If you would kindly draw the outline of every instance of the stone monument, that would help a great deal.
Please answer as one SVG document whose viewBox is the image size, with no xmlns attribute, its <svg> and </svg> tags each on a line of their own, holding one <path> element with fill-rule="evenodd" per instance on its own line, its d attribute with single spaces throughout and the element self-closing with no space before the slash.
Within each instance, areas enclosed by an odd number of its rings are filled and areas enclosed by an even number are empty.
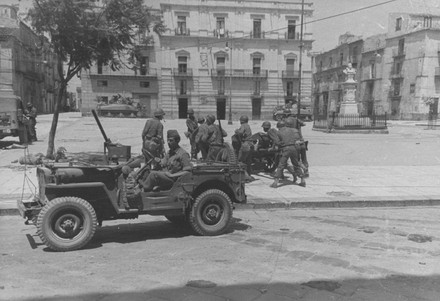
<svg viewBox="0 0 440 301">
<path fill-rule="evenodd" d="M 356 94 L 356 90 L 357 82 L 354 78 L 356 73 L 356 69 L 352 67 L 350 62 L 343 72 L 347 75 L 346 81 L 342 83 L 343 91 L 343 100 L 340 107 L 340 115 L 354 115 L 359 116 L 358 109 L 358 105 L 355 98 Z"/>
</svg>

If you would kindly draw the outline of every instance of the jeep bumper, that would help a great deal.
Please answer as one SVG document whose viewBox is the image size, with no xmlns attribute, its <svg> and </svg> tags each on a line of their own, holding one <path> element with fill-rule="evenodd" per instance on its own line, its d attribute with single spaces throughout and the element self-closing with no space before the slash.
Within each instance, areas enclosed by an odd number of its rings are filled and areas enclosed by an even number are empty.
<svg viewBox="0 0 440 301">
<path fill-rule="evenodd" d="M 40 200 L 36 197 L 34 197 L 34 198 L 26 200 L 17 200 L 17 208 L 21 217 L 28 219 L 26 220 L 31 220 L 35 218 L 39 213 L 42 207 Z"/>
</svg>

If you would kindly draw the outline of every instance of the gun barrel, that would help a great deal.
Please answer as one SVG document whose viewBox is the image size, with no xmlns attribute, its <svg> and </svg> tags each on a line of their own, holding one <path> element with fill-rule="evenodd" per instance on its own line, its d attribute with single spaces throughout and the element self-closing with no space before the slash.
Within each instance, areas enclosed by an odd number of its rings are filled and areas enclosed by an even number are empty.
<svg viewBox="0 0 440 301">
<path fill-rule="evenodd" d="M 99 119 L 95 110 L 93 109 L 92 108 L 92 113 L 99 128 L 104 139 L 106 143 L 111 143 L 111 141 L 107 136 Z"/>
</svg>

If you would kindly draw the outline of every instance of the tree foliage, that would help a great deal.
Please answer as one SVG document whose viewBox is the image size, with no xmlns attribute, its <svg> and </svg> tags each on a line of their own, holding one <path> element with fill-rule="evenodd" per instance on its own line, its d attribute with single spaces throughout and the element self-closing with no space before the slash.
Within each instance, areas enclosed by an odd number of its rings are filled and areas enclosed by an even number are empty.
<svg viewBox="0 0 440 301">
<path fill-rule="evenodd" d="M 120 68 L 123 63 L 122 57 L 128 56 L 133 62 L 138 55 L 138 47 L 135 47 L 140 43 L 147 43 L 151 36 L 142 33 L 153 32 L 160 35 L 165 31 L 165 27 L 160 17 L 149 8 L 143 5 L 143 0 L 104 0 L 102 5 L 96 6 L 97 2 L 85 0 L 34 0 L 34 5 L 28 16 L 32 26 L 38 34 L 47 36 L 54 52 L 58 58 L 57 70 L 60 81 L 48 143 L 47 157 L 53 156 L 55 135 L 62 99 L 69 81 L 83 69 L 88 69 L 98 62 L 109 66 L 114 70 Z"/>
</svg>

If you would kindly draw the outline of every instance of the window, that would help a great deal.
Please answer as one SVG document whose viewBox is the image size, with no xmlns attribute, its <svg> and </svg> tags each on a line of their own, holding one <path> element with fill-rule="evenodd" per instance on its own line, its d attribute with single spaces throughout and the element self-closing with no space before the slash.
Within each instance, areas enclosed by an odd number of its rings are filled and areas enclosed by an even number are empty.
<svg viewBox="0 0 440 301">
<path fill-rule="evenodd" d="M 261 58 L 253 58 L 253 74 L 260 74 L 261 70 Z"/>
<path fill-rule="evenodd" d="M 261 38 L 261 19 L 254 19 L 253 22 L 253 38 Z"/>
<path fill-rule="evenodd" d="M 339 66 L 342 66 L 343 65 L 344 57 L 343 53 L 340 53 Z"/>
<path fill-rule="evenodd" d="M 415 84 L 413 83 L 414 84 L 410 84 L 410 94 L 414 94 L 415 92 Z"/>
<path fill-rule="evenodd" d="M 254 81 L 254 95 L 260 95 L 261 83 L 261 82 L 257 80 L 258 81 Z"/>
<path fill-rule="evenodd" d="M 370 79 L 372 79 L 376 78 L 376 66 L 374 62 L 370 62 Z"/>
<path fill-rule="evenodd" d="M 294 69 L 295 59 L 286 59 L 286 70 L 288 70 L 289 72 L 289 70 L 293 71 Z"/>
<path fill-rule="evenodd" d="M 405 40 L 406 39 L 400 39 L 398 42 L 398 55 L 402 55 L 404 54 Z"/>
<path fill-rule="evenodd" d="M 399 75 L 401 73 L 402 65 L 400 60 L 398 60 L 394 62 L 394 73 L 395 75 Z"/>
<path fill-rule="evenodd" d="M 149 88 L 150 84 L 148 81 L 141 81 L 140 83 L 139 81 L 139 86 L 142 88 Z"/>
<path fill-rule="evenodd" d="M 180 83 L 180 95 L 186 95 L 187 93 L 187 81 L 185 80 L 181 80 Z"/>
<path fill-rule="evenodd" d="M 220 37 L 225 37 L 225 18 L 223 17 L 218 17 L 216 18 L 216 22 L 217 36 Z"/>
<path fill-rule="evenodd" d="M 219 79 L 218 82 L 218 94 L 220 95 L 224 95 L 225 93 L 225 80 L 223 79 Z"/>
<path fill-rule="evenodd" d="M 396 22 L 395 31 L 400 31 L 402 27 L 402 18 L 400 17 L 396 19 Z"/>
<path fill-rule="evenodd" d="M 423 26 L 426 28 L 431 28 L 432 26 L 432 17 L 429 16 L 425 16 L 424 18 L 424 22 Z"/>
<path fill-rule="evenodd" d="M 217 57 L 216 59 L 217 67 L 216 65 L 217 71 L 217 75 L 225 75 L 225 57 Z"/>
<path fill-rule="evenodd" d="M 396 80 L 398 81 L 394 81 L 393 86 L 394 89 L 393 94 L 395 96 L 399 96 L 400 94 L 400 80 Z"/>
<path fill-rule="evenodd" d="M 288 81 L 286 84 L 286 96 L 290 97 L 293 96 L 293 81 Z"/>
<path fill-rule="evenodd" d="M 187 34 L 186 23 L 186 16 L 178 16 L 177 23 L 177 35 L 185 35 Z"/>
<path fill-rule="evenodd" d="M 187 72 L 187 57 L 185 56 L 179 56 L 178 59 L 178 72 L 181 73 L 186 74 Z"/>
<path fill-rule="evenodd" d="M 323 61 L 320 61 L 319 67 L 319 71 L 322 71 L 323 67 Z"/>
<path fill-rule="evenodd" d="M 106 80 L 98 80 L 97 82 L 97 86 L 100 87 L 107 87 L 108 85 L 108 81 Z"/>
<path fill-rule="evenodd" d="M 296 37 L 296 20 L 288 20 L 288 39 L 295 39 Z"/>
<path fill-rule="evenodd" d="M 97 66 L 97 73 L 99 74 L 103 74 L 103 65 L 102 61 L 98 61 Z"/>
<path fill-rule="evenodd" d="M 142 56 L 140 60 L 140 75 L 147 75 L 148 71 L 149 62 L 149 58 L 145 56 Z"/>
<path fill-rule="evenodd" d="M 329 67 L 331 68 L 333 65 L 333 61 L 331 56 L 329 59 Z"/>
</svg>

